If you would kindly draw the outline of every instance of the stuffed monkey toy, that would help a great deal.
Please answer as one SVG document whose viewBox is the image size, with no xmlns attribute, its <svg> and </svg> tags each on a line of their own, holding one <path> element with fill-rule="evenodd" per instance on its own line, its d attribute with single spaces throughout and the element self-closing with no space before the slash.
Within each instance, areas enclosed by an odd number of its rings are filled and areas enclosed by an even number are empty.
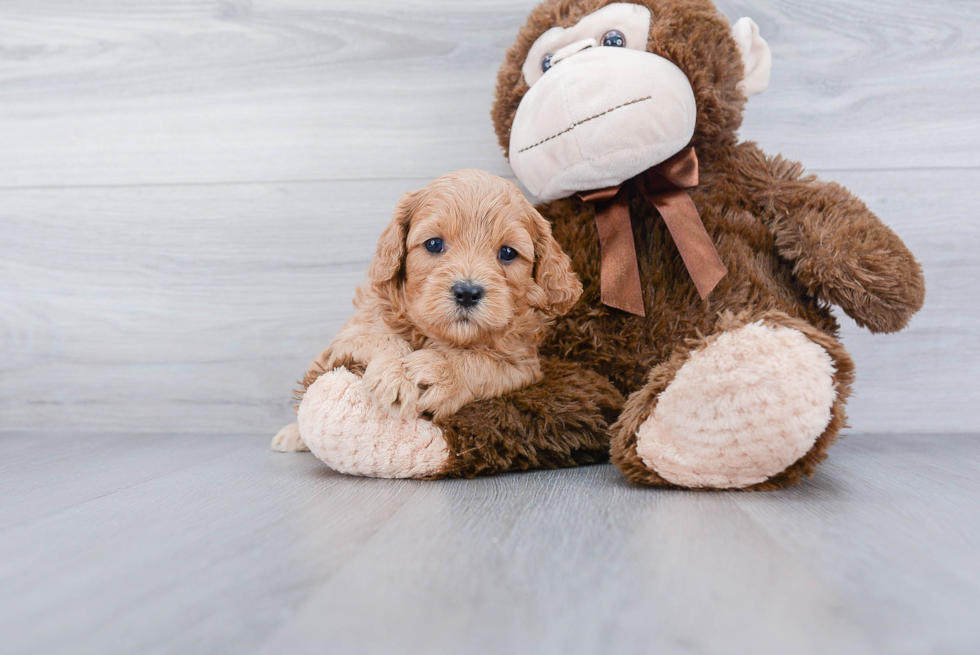
<svg viewBox="0 0 980 655">
<path fill-rule="evenodd" d="M 468 405 L 450 418 L 363 426 L 356 405 L 367 401 L 349 392 L 353 375 L 328 370 L 309 386 L 300 406 L 299 434 L 329 466 L 360 475 L 433 478 L 580 465 L 610 458 L 631 483 L 660 487 L 762 490 L 783 487 L 812 474 L 845 425 L 845 404 L 853 377 L 853 363 L 838 339 L 839 327 L 829 307 L 836 305 L 860 325 L 878 334 L 901 330 L 923 303 L 925 290 L 920 266 L 899 238 L 844 187 L 803 174 L 803 166 L 736 139 L 745 101 L 768 86 L 771 55 L 754 22 L 744 17 L 731 26 L 709 0 L 643 0 L 627 3 L 598 0 L 547 0 L 533 10 L 500 68 L 492 115 L 496 133 L 517 177 L 543 204 L 538 207 L 585 286 L 578 304 L 552 324 L 541 350 L 544 380 L 523 390 Z M 372 448 L 377 461 L 352 471 L 333 451 Z M 405 449 L 425 450 L 424 467 L 405 465 Z"/>
</svg>

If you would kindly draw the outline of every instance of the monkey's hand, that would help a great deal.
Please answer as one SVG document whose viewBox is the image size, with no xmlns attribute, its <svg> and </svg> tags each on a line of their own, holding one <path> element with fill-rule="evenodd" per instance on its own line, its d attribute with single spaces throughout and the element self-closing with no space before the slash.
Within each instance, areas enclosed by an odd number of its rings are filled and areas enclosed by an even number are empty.
<svg viewBox="0 0 980 655">
<path fill-rule="evenodd" d="M 838 184 L 824 182 L 811 175 L 802 176 L 802 165 L 777 157 L 768 159 L 752 144 L 742 144 L 741 149 L 745 186 L 763 213 L 776 242 L 780 255 L 792 263 L 795 275 L 814 296 L 839 306 L 861 326 L 875 332 L 895 332 L 905 327 L 924 302 L 925 285 L 921 267 L 901 239 L 872 213 L 863 202 Z"/>
</svg>

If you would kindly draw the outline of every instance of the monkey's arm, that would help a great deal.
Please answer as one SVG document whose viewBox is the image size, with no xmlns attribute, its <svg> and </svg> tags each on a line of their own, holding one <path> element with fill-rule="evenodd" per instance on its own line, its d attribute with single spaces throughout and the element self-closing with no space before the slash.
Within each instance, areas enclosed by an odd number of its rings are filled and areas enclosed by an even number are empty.
<svg viewBox="0 0 980 655">
<path fill-rule="evenodd" d="M 779 157 L 767 157 L 752 143 L 740 144 L 736 165 L 749 201 L 763 216 L 774 237 L 780 256 L 793 263 L 795 275 L 815 296 L 839 306 L 861 326 L 873 332 L 895 332 L 905 327 L 924 302 L 925 286 L 921 267 L 899 237 L 880 221 L 861 200 L 836 183 L 822 182 L 812 175 L 802 176 L 802 165 Z"/>
</svg>

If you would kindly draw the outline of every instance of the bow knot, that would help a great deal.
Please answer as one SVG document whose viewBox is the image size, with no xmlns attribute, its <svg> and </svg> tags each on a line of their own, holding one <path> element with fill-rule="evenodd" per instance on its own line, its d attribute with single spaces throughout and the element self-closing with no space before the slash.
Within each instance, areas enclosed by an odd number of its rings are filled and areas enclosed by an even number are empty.
<svg viewBox="0 0 980 655">
<path fill-rule="evenodd" d="M 634 182 L 641 192 L 659 211 L 703 300 L 727 272 L 691 198 L 685 190 L 699 185 L 698 163 L 694 148 L 687 148 L 672 157 L 622 184 L 579 194 L 583 201 L 596 203 L 596 223 L 600 241 L 601 257 L 601 296 L 603 304 L 645 317 L 642 291 L 629 211 L 627 185 Z"/>
</svg>

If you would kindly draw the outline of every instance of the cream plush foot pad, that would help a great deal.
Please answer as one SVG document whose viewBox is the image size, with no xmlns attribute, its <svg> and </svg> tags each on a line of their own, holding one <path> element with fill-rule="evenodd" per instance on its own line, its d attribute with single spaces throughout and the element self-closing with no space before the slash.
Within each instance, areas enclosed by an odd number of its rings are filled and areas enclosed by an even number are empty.
<svg viewBox="0 0 980 655">
<path fill-rule="evenodd" d="M 361 378 L 342 368 L 321 375 L 307 390 L 302 399 L 298 413 L 299 432 L 312 453 L 335 471 L 354 475 L 390 478 L 413 478 L 434 475 L 445 469 L 449 456 L 448 447 L 440 429 L 425 419 L 403 420 L 395 417 L 372 403 L 363 389 Z"/>
<path fill-rule="evenodd" d="M 759 483 L 782 471 L 808 452 L 831 419 L 830 411 L 836 397 L 833 360 L 824 349 L 795 329 L 767 326 L 759 322 L 722 334 L 702 349 L 694 353 L 660 395 L 654 412 L 637 430 L 637 453 L 643 462 L 671 483 L 691 487 L 740 488 Z"/>
<path fill-rule="evenodd" d="M 299 432 L 298 423 L 292 423 L 283 427 L 274 437 L 271 446 L 273 451 L 286 453 L 297 452 L 308 452 L 309 449 L 302 440 Z"/>
</svg>

